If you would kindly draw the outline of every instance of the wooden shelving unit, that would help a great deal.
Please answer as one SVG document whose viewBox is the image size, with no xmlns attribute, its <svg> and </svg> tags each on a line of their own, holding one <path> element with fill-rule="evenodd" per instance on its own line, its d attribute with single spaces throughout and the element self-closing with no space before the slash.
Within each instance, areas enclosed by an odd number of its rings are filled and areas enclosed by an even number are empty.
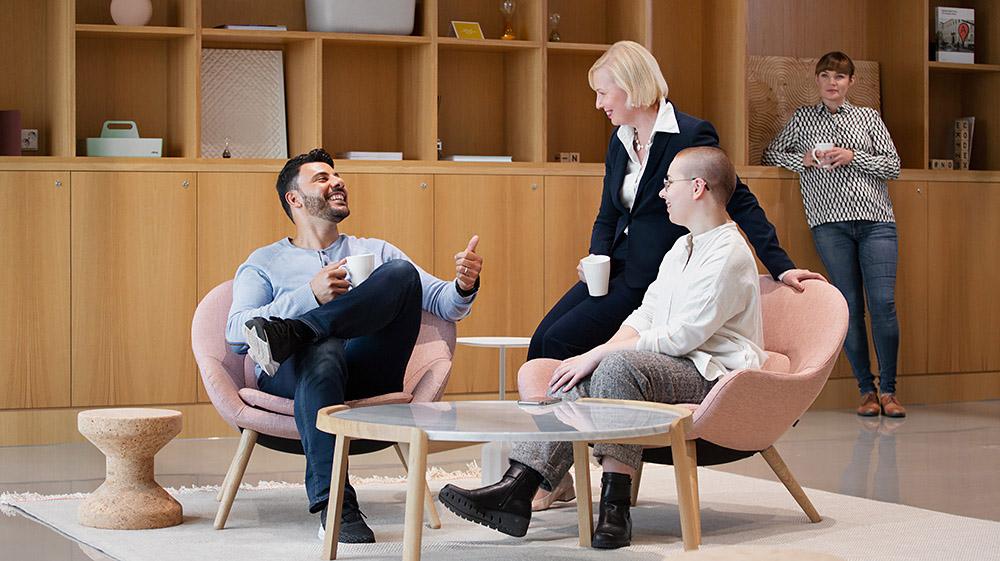
<svg viewBox="0 0 1000 561">
<path fill-rule="evenodd" d="M 611 126 L 597 110 L 585 76 L 590 65 L 615 41 L 632 38 L 652 48 L 670 85 L 670 97 L 678 109 L 713 121 L 724 145 L 738 164 L 747 164 L 746 57 L 756 55 L 812 57 L 837 48 L 859 59 L 879 61 L 882 75 L 883 113 L 907 169 L 926 169 L 930 157 L 950 157 L 950 126 L 957 117 L 972 115 L 982 120 L 974 144 L 973 169 L 1000 170 L 1000 127 L 987 125 L 1000 118 L 990 93 L 1000 86 L 1000 28 L 983 25 L 979 30 L 976 65 L 960 65 L 926 60 L 935 8 L 944 0 L 847 0 L 836 19 L 816 18 L 810 5 L 793 0 L 706 0 L 695 3 L 673 0 L 519 0 L 515 20 L 516 41 L 499 40 L 503 25 L 496 0 L 423 0 L 418 2 L 413 33 L 406 36 L 308 32 L 302 0 L 155 0 L 151 25 L 139 27 L 113 25 L 106 0 L 15 0 L 0 21 L 0 48 L 13 55 L 0 63 L 9 77 L 0 87 L 0 105 L 22 109 L 23 127 L 40 129 L 40 151 L 25 156 L 81 157 L 82 143 L 108 119 L 135 119 L 143 136 L 164 137 L 166 157 L 200 158 L 200 62 L 202 48 L 275 49 L 284 52 L 290 152 L 296 153 L 322 144 L 332 151 L 365 150 L 401 151 L 408 161 L 437 161 L 437 140 L 442 140 L 444 154 L 512 155 L 516 162 L 549 163 L 561 152 L 580 152 L 582 162 L 601 163 Z M 451 20 L 479 21 L 487 39 L 479 41 L 451 38 Z M 993 21 L 1000 10 L 987 0 L 962 0 L 946 4 L 975 8 L 980 21 Z M 226 23 L 264 23 L 287 26 L 287 32 L 216 29 Z M 560 13 L 560 42 L 549 42 L 548 16 Z"/>
</svg>

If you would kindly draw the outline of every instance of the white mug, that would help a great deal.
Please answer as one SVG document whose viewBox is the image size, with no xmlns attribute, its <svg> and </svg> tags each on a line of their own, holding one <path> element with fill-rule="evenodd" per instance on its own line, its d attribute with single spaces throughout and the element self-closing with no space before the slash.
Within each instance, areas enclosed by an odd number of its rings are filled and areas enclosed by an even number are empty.
<svg viewBox="0 0 1000 561">
<path fill-rule="evenodd" d="M 356 287 L 366 280 L 370 275 L 374 268 L 374 253 L 364 253 L 366 254 L 352 255 L 347 257 L 345 267 L 348 271 L 350 275 L 350 282 L 351 286 Z"/>
<path fill-rule="evenodd" d="M 816 163 L 820 164 L 820 159 L 817 153 L 826 151 L 831 150 L 835 147 L 834 143 L 830 142 L 817 142 L 812 150 L 812 155 Z M 829 165 L 819 165 L 823 169 L 829 169 Z"/>
<path fill-rule="evenodd" d="M 590 255 L 580 260 L 588 289 L 589 295 L 597 297 L 606 295 L 608 292 L 608 287 L 610 272 L 610 257 L 603 255 Z"/>
</svg>

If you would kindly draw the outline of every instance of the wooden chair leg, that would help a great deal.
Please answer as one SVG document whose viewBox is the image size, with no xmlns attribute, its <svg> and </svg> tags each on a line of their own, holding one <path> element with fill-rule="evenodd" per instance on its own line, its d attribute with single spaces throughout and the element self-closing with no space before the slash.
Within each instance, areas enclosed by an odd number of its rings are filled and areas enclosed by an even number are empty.
<svg viewBox="0 0 1000 561">
<path fill-rule="evenodd" d="M 631 506 L 636 506 L 640 485 L 643 467 L 644 463 L 640 463 L 640 464 L 632 480 L 631 485 L 631 489 L 630 502 Z"/>
<path fill-rule="evenodd" d="M 695 522 L 696 533 L 699 537 L 699 545 L 701 536 L 700 513 L 700 494 L 698 478 L 698 469 L 696 449 L 696 442 L 693 440 L 686 440 L 686 452 L 691 466 L 690 475 L 693 499 L 692 502 L 694 507 L 695 515 L 694 524 Z"/>
<path fill-rule="evenodd" d="M 428 527 L 432 529 L 441 529 L 441 521 L 429 486 L 426 482 L 425 477 L 425 491 L 424 506 Z M 403 443 L 396 443 L 393 447 L 401 463 L 408 474 L 407 457 L 409 454 L 409 448 L 407 444 Z M 405 446 L 407 450 L 403 450 Z"/>
<path fill-rule="evenodd" d="M 230 481 L 230 477 L 235 471 L 240 455 L 238 451 L 240 446 L 238 444 L 238 449 L 229 466 L 215 498 L 216 502 L 220 502 L 222 500 L 225 489 L 229 487 Z M 242 440 L 242 433 L 241 438 Z"/>
<path fill-rule="evenodd" d="M 692 463 L 692 458 L 688 451 L 684 431 L 681 423 L 675 422 L 670 431 L 671 445 L 671 451 L 674 467 L 682 534 L 683 547 L 685 551 L 697 550 L 701 542 L 700 533 L 700 514 L 696 509 L 699 502 L 695 497 L 699 489 L 692 486 L 693 479 L 690 471 L 697 470 L 697 465 Z"/>
<path fill-rule="evenodd" d="M 761 454 L 775 474 L 788 490 L 812 523 L 819 523 L 822 519 L 815 508 L 782 459 L 775 448 L 772 446 L 761 452 Z"/>
<path fill-rule="evenodd" d="M 228 472 L 221 490 L 222 494 L 220 503 L 214 523 L 214 529 L 219 530 L 224 528 L 239 487 L 242 482 L 245 471 L 258 437 L 258 432 L 244 428 L 236 454 Z"/>
</svg>

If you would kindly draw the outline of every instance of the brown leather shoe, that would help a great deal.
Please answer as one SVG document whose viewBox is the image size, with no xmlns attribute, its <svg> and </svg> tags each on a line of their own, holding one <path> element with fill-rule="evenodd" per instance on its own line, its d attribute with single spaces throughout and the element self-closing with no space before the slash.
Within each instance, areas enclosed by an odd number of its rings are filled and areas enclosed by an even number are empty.
<svg viewBox="0 0 1000 561">
<path fill-rule="evenodd" d="M 857 415 L 867 417 L 879 416 L 880 411 L 880 407 L 878 398 L 875 392 L 868 392 L 863 394 L 861 403 L 857 409 Z"/>
<path fill-rule="evenodd" d="M 895 418 L 902 418 L 906 416 L 906 410 L 897 399 L 895 394 L 882 394 L 879 399 L 881 406 L 882 414 L 888 417 Z"/>
</svg>

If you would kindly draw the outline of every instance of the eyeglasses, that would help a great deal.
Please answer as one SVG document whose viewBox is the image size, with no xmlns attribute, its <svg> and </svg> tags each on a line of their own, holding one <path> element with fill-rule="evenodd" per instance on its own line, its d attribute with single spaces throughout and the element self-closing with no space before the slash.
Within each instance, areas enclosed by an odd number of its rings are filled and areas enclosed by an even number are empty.
<svg viewBox="0 0 1000 561">
<path fill-rule="evenodd" d="M 664 187 L 669 189 L 672 184 L 678 182 L 689 181 L 693 181 L 700 178 L 697 177 L 681 179 L 671 179 L 668 177 L 663 180 Z M 705 189 L 709 191 L 709 188 L 706 181 L 705 185 Z"/>
</svg>

